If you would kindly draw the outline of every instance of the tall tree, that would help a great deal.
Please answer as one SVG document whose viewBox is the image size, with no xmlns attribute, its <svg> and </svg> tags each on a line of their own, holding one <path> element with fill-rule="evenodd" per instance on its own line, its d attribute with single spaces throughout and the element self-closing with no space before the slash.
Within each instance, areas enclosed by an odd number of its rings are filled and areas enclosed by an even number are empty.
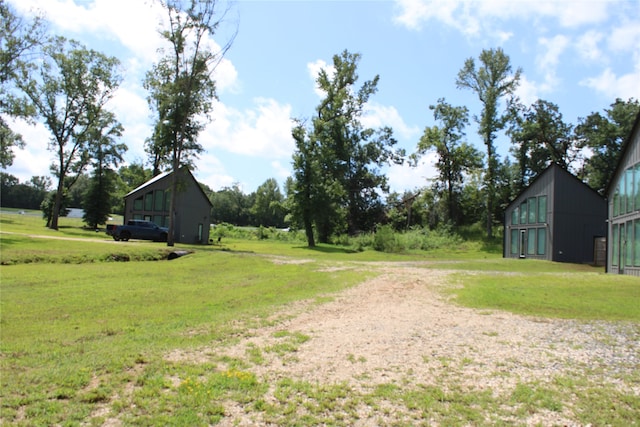
<svg viewBox="0 0 640 427">
<path fill-rule="evenodd" d="M 340 209 L 337 216 L 326 216 L 318 219 L 320 242 L 326 242 L 333 231 L 343 231 L 328 222 L 343 215 L 346 219 L 346 231 L 352 234 L 360 230 L 372 228 L 382 211 L 379 191 L 388 192 L 387 177 L 378 170 L 386 163 L 395 161 L 400 162 L 404 154 L 402 150 L 393 151 L 393 147 L 396 143 L 390 128 L 373 129 L 362 127 L 361 120 L 365 106 L 371 96 L 377 92 L 379 76 L 364 82 L 359 88 L 355 87 L 358 80 L 357 67 L 362 55 L 345 51 L 333 57 L 333 74 L 321 69 L 316 81 L 320 90 L 327 95 L 317 108 L 317 116 L 313 122 L 313 131 L 318 141 L 323 165 L 327 172 L 324 176 L 332 181 L 326 184 L 330 187 L 334 187 L 333 196 L 337 197 L 336 204 Z"/>
<path fill-rule="evenodd" d="M 34 112 L 30 109 L 25 107 L 11 92 L 12 86 L 19 75 L 19 71 L 26 66 L 37 52 L 37 49 L 46 38 L 45 28 L 40 17 L 36 17 L 33 21 L 29 22 L 18 16 L 14 12 L 4 0 L 0 0 L 0 114 L 6 114 L 12 116 L 30 117 Z M 24 142 L 21 136 L 12 131 L 1 115 L 0 117 L 0 167 L 5 168 L 13 164 L 14 155 L 13 148 L 24 148 Z"/>
<path fill-rule="evenodd" d="M 456 84 L 458 88 L 469 89 L 475 92 L 483 106 L 480 117 L 476 119 L 479 125 L 478 133 L 482 138 L 486 148 L 487 158 L 487 164 L 485 174 L 485 192 L 487 211 L 487 237 L 492 238 L 493 214 L 492 216 L 496 187 L 496 172 L 499 163 L 495 150 L 494 141 L 498 132 L 505 127 L 505 117 L 499 113 L 499 102 L 502 97 L 513 94 L 519 83 L 521 68 L 512 73 L 511 61 L 501 48 L 482 51 L 479 57 L 480 64 L 476 65 L 476 61 L 472 58 L 467 59 L 463 67 L 458 73 Z"/>
<path fill-rule="evenodd" d="M 291 132 L 296 145 L 293 157 L 293 165 L 294 177 L 293 184 L 288 186 L 288 199 L 290 203 L 290 210 L 293 222 L 302 225 L 309 247 L 315 247 L 315 237 L 313 225 L 318 211 L 321 215 L 328 207 L 325 203 L 326 198 L 323 186 L 320 181 L 322 173 L 317 143 L 308 133 L 303 123 L 298 122 Z"/>
<path fill-rule="evenodd" d="M 567 170 L 577 154 L 572 133 L 572 125 L 565 123 L 557 105 L 544 100 L 538 100 L 528 108 L 518 103 L 513 103 L 510 107 L 510 126 L 507 133 L 510 135 L 512 144 L 511 152 L 515 157 L 519 171 L 517 190 L 523 190 L 531 180 L 539 174 L 553 162 Z"/>
<path fill-rule="evenodd" d="M 158 0 L 167 13 L 169 26 L 159 33 L 169 44 L 170 48 L 146 76 L 144 85 L 149 91 L 148 103 L 157 114 L 157 121 L 150 145 L 151 149 L 158 156 L 157 163 L 165 162 L 173 172 L 172 176 L 169 223 L 167 246 L 173 246 L 175 239 L 174 235 L 176 208 L 175 203 L 178 186 L 177 180 L 178 172 L 183 166 L 187 165 L 204 149 L 196 139 L 204 127 L 209 114 L 212 109 L 212 102 L 216 97 L 216 88 L 213 73 L 231 44 L 232 39 L 221 49 L 217 51 L 212 50 L 208 41 L 216 32 L 226 14 L 226 10 L 219 11 L 220 7 L 218 0 Z"/>
<path fill-rule="evenodd" d="M 280 191 L 277 181 L 271 177 L 258 187 L 256 191 L 254 203 L 251 210 L 256 225 L 282 227 L 284 223 L 284 197 Z"/>
<path fill-rule="evenodd" d="M 616 168 L 624 142 L 629 138 L 634 122 L 640 111 L 640 104 L 638 100 L 630 99 L 626 101 L 617 98 L 609 109 L 605 109 L 605 114 L 593 113 L 585 118 L 580 120 L 575 129 L 575 134 L 580 148 L 585 148 L 591 151 L 592 155 L 586 159 L 584 175 L 586 176 L 587 182 L 593 189 L 603 194 Z"/>
<path fill-rule="evenodd" d="M 87 149 L 91 133 L 107 112 L 105 107 L 119 85 L 121 78 L 117 71 L 119 64 L 117 59 L 92 50 L 88 50 L 77 42 L 58 37 L 44 48 L 45 57 L 36 70 L 24 70 L 18 81 L 18 85 L 37 114 L 44 122 L 51 134 L 49 149 L 57 154 L 52 169 L 58 180 L 49 226 L 53 229 L 58 229 L 58 218 L 66 185 L 70 186 L 75 180 L 67 178 L 72 174 L 79 176 L 86 166 L 89 160 Z"/>
<path fill-rule="evenodd" d="M 106 223 L 112 208 L 111 195 L 113 191 L 116 175 L 114 169 L 123 159 L 123 155 L 127 148 L 125 144 L 116 142 L 117 138 L 121 137 L 123 128 L 116 120 L 114 114 L 106 113 L 94 126 L 88 135 L 88 149 L 92 160 L 93 172 L 89 189 L 85 197 L 83 219 L 89 227 L 96 228 L 101 224 Z"/>
<path fill-rule="evenodd" d="M 361 56 L 344 50 L 341 55 L 334 55 L 332 71 L 321 70 L 316 81 L 319 89 L 326 95 L 316 109 L 317 116 L 313 118 L 311 129 L 307 131 L 298 124 L 293 132 L 297 148 L 294 158 L 294 173 L 300 176 L 294 199 L 295 203 L 303 203 L 294 210 L 302 215 L 309 243 L 312 236 L 309 223 L 310 215 L 321 243 L 327 242 L 332 235 L 344 232 L 354 233 L 360 230 L 372 228 L 374 224 L 382 219 L 383 209 L 380 193 L 388 191 L 387 177 L 379 171 L 383 165 L 395 161 L 400 162 L 404 155 L 404 151 L 392 149 L 396 143 L 390 128 L 371 129 L 363 127 L 361 120 L 367 100 L 377 91 L 378 75 L 357 87 L 357 66 Z"/>
<path fill-rule="evenodd" d="M 438 156 L 436 167 L 439 172 L 438 186 L 445 185 L 442 192 L 439 188 L 435 189 L 447 205 L 447 220 L 455 224 L 459 223 L 459 196 L 465 173 L 482 166 L 482 157 L 480 152 L 468 143 L 461 142 L 464 135 L 464 129 L 468 122 L 468 111 L 466 107 L 454 107 L 441 98 L 436 105 L 428 107 L 433 111 L 434 119 L 442 124 L 439 128 L 437 124 L 426 128 L 418 144 L 417 154 L 421 155 L 434 148 Z"/>
</svg>

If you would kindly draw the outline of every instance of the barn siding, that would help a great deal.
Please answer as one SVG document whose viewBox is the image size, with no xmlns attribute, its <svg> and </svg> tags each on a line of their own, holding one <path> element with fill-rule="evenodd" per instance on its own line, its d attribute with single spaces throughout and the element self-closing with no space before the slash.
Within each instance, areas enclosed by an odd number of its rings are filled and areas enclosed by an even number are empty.
<svg viewBox="0 0 640 427">
<path fill-rule="evenodd" d="M 211 204 L 190 171 L 185 171 L 178 174 L 178 189 L 176 199 L 176 216 L 174 224 L 174 238 L 177 243 L 208 243 L 209 239 L 210 225 Z M 148 219 L 161 226 L 169 227 L 169 202 L 172 173 L 163 173 L 151 179 L 125 196 L 125 213 L 124 217 L 125 223 L 130 219 Z M 143 198 L 142 210 L 135 206 L 136 200 Z M 147 195 L 151 195 L 151 202 L 148 207 L 144 202 Z M 162 202 L 156 206 L 156 195 L 162 197 Z"/>
<path fill-rule="evenodd" d="M 607 191 L 608 234 L 607 249 L 607 271 L 611 273 L 640 276 L 640 227 L 640 205 L 637 195 L 640 191 L 640 114 L 638 114 L 632 131 L 624 146 L 622 155 Z M 624 212 L 615 214 L 614 205 L 619 194 L 627 172 L 630 171 L 631 185 L 630 189 L 632 207 Z M 628 226 L 631 226 L 632 232 L 630 237 L 626 232 Z M 627 250 L 631 261 L 630 265 L 626 261 Z M 625 232 L 621 233 L 622 226 Z"/>
<path fill-rule="evenodd" d="M 594 261 L 594 238 L 606 236 L 606 203 L 600 196 L 581 181 L 562 168 L 553 164 L 539 175 L 507 208 L 505 215 L 505 240 L 504 257 L 520 257 L 520 253 L 512 254 L 512 229 L 527 230 L 532 227 L 546 229 L 546 238 L 544 255 L 526 253 L 526 258 L 542 259 L 563 262 L 590 263 Z M 546 222 L 532 225 L 512 224 L 512 212 L 521 206 L 522 202 L 532 197 L 538 198 L 547 195 Z M 524 231 L 528 238 L 529 232 Z M 519 246 L 523 243 L 518 241 Z"/>
</svg>

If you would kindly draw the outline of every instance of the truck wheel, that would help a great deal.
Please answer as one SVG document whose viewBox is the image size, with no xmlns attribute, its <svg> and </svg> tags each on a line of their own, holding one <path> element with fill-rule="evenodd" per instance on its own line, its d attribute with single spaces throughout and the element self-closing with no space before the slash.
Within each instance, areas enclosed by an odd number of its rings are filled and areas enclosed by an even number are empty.
<svg viewBox="0 0 640 427">
<path fill-rule="evenodd" d="M 130 233 L 126 231 L 120 234 L 120 239 L 123 241 L 128 241 L 130 238 Z"/>
<path fill-rule="evenodd" d="M 115 241 L 119 241 L 120 240 L 119 237 L 118 237 L 114 235 L 115 236 L 112 236 Z"/>
</svg>

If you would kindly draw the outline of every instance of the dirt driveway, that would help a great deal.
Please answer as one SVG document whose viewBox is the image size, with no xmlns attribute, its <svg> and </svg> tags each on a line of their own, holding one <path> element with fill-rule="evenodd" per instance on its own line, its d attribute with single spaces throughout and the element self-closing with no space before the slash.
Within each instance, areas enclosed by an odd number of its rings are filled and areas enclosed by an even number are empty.
<svg viewBox="0 0 640 427">
<path fill-rule="evenodd" d="M 640 366 L 640 325 L 600 322 L 582 322 L 529 318 L 503 312 L 463 308 L 448 301 L 440 290 L 441 286 L 452 286 L 448 271 L 419 268 L 409 265 L 380 265 L 381 275 L 337 295 L 329 302 L 322 304 L 296 304 L 278 315 L 275 325 L 254 330 L 236 345 L 223 349 L 208 348 L 193 352 L 174 352 L 166 358 L 176 361 L 204 362 L 222 351 L 229 357 L 246 359 L 251 352 L 261 348 L 263 360 L 249 369 L 259 377 L 272 384 L 284 378 L 293 378 L 313 384 L 348 384 L 353 393 L 367 393 L 379 385 L 394 384 L 407 388 L 437 386 L 445 390 L 467 390 L 475 393 L 488 392 L 494 396 L 510 396 L 519 384 L 553 384 L 555 379 L 587 374 L 590 381 L 639 397 L 640 384 L 624 382 L 625 375 L 636 372 Z M 416 416 L 410 409 L 390 406 L 383 410 L 378 407 L 365 406 L 359 410 L 357 425 L 393 425 L 397 423 L 412 423 Z M 519 424 L 575 425 L 570 406 L 564 404 L 562 410 L 540 410 L 517 419 Z M 261 425 L 260 416 L 236 404 L 229 411 L 222 425 Z M 284 354 L 267 350 L 292 337 L 307 337 L 290 353 Z"/>
</svg>

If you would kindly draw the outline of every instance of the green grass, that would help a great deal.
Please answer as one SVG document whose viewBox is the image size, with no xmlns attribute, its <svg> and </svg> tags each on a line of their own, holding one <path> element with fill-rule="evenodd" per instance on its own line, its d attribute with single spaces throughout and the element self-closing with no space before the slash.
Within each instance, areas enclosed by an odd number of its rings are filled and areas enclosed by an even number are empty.
<svg viewBox="0 0 640 427">
<path fill-rule="evenodd" d="M 223 238 L 220 245 L 200 246 L 175 245 L 194 253 L 166 262 L 167 245 L 153 242 L 115 242 L 103 233 L 82 229 L 80 220 L 62 218 L 60 231 L 47 230 L 38 216 L 2 214 L 0 220 L 0 425 L 101 425 L 114 416 L 124 425 L 214 425 L 229 415 L 230 407 L 242 407 L 246 417 L 277 425 L 350 425 L 365 413 L 378 425 L 521 425 L 532 413 L 569 411 L 577 424 L 627 426 L 640 419 L 640 398 L 612 384 L 602 384 L 593 372 L 577 370 L 575 375 L 536 382 L 517 382 L 513 389 L 502 395 L 457 383 L 455 372 L 445 378 L 433 378 L 433 384 L 398 383 L 357 388 L 348 383 L 326 384 L 286 377 L 268 378 L 255 374 L 268 359 L 276 358 L 286 364 L 312 337 L 283 329 L 273 334 L 269 344 L 248 346 L 245 354 L 228 357 L 225 348 L 252 334 L 252 328 L 278 323 L 274 314 L 287 303 L 304 300 L 316 305 L 332 300 L 332 295 L 377 274 L 377 262 L 410 262 L 423 268 L 427 277 L 431 268 L 453 270 L 451 291 L 459 303 L 487 310 L 504 310 L 539 317 L 640 322 L 638 278 L 606 275 L 594 267 L 527 260 L 502 259 L 496 250 L 485 251 L 482 243 L 466 242 L 457 249 L 387 254 L 371 251 L 356 252 L 341 246 L 321 245 L 311 250 L 298 242 Z M 640 372 L 615 379 L 631 387 L 640 385 Z M 351 354 L 342 362 L 352 365 L 366 362 L 368 354 Z M 463 370 L 464 366 L 441 360 L 451 370 Z M 166 357 L 175 352 L 187 355 L 181 360 Z"/>
<path fill-rule="evenodd" d="M 246 328 L 246 324 L 264 318 L 288 302 L 337 291 L 362 280 L 364 274 L 351 271 L 319 272 L 315 264 L 274 264 L 267 259 L 250 255 L 206 252 L 187 256 L 174 261 L 150 262 L 92 263 L 75 265 L 55 264 L 21 264 L 2 267 L 2 310 L 2 414 L 10 421 L 21 407 L 31 408 L 39 422 L 55 424 L 74 417 L 80 421 L 100 398 L 94 394 L 118 392 L 117 384 L 127 381 L 127 372 L 138 369 L 155 371 L 163 365 L 162 355 L 174 348 L 191 348 L 213 342 L 227 342 Z M 86 390 L 95 376 L 107 389 L 102 392 Z"/>
<path fill-rule="evenodd" d="M 470 274 L 460 273 L 451 277 L 454 282 L 462 284 L 461 288 L 451 289 L 451 293 L 456 295 L 456 301 L 464 305 L 475 308 L 503 310 L 525 315 L 556 318 L 588 320 L 624 320 L 640 322 L 640 286 L 636 277 L 576 272 L 570 273 L 518 273 L 516 274 L 500 274 L 480 273 Z M 542 267 L 546 266 L 556 268 L 554 264 L 537 262 Z"/>
</svg>

